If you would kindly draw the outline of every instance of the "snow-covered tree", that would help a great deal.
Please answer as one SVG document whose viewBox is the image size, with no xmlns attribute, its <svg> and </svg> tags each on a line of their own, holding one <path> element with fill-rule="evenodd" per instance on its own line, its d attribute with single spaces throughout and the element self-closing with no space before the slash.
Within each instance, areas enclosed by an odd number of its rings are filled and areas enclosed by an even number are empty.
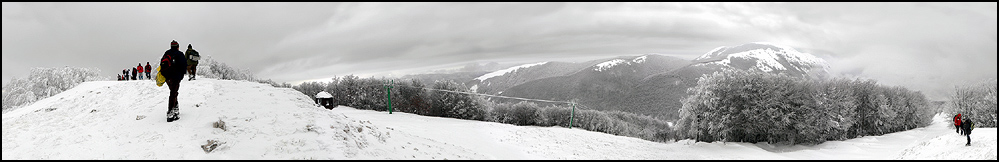
<svg viewBox="0 0 999 162">
<path fill-rule="evenodd" d="M 874 81 L 850 81 L 842 79 L 835 79 L 826 81 L 787 76 L 783 74 L 774 74 L 753 70 L 723 70 L 700 78 L 697 86 L 687 89 L 691 95 L 682 100 L 683 106 L 680 111 L 680 120 L 675 128 L 678 138 L 694 139 L 698 141 L 763 142 L 783 144 L 816 144 L 829 140 L 838 140 L 866 135 L 877 135 L 906 130 L 928 125 L 932 112 L 923 94 L 898 87 L 888 87 L 878 86 Z"/>
<path fill-rule="evenodd" d="M 445 80 L 443 81 L 437 80 L 432 88 L 443 91 L 434 91 L 430 93 L 431 105 L 431 110 L 430 115 L 435 116 L 449 117 L 463 119 L 480 120 L 480 121 L 485 119 L 485 112 L 482 105 L 477 98 L 481 98 L 480 96 L 467 94 L 469 91 L 467 87 L 451 80 Z M 456 92 L 466 92 L 464 93 L 454 93 Z"/>
<path fill-rule="evenodd" d="M 395 86 L 396 90 L 393 90 L 393 105 L 397 111 L 418 114 L 426 114 L 429 108 L 429 102 L 427 93 L 425 89 L 425 85 L 420 81 L 415 79 L 408 82 L 401 82 L 401 86 Z"/>
<path fill-rule="evenodd" d="M 209 55 L 202 55 L 203 59 L 199 63 L 197 72 L 197 76 L 207 78 L 212 78 L 224 80 L 240 80 L 249 81 L 267 84 L 277 87 L 292 88 L 291 84 L 285 83 L 277 83 L 270 79 L 265 80 L 258 78 L 246 69 L 239 69 L 226 64 L 215 59 Z"/>
<path fill-rule="evenodd" d="M 537 118 L 539 118 L 538 105 L 534 103 L 528 102 L 519 102 L 521 103 L 514 104 L 512 108 L 511 124 L 520 125 L 537 125 Z"/>
<path fill-rule="evenodd" d="M 316 99 L 315 95 L 319 93 L 320 92 L 325 91 L 327 84 L 322 82 L 305 82 L 298 85 L 292 87 L 292 88 L 305 94 L 311 98 Z"/>
<path fill-rule="evenodd" d="M 955 89 L 955 93 L 950 97 L 955 113 L 962 113 L 964 118 L 965 117 L 969 118 L 975 122 L 976 127 L 996 127 L 997 121 L 997 110 L 996 95 L 997 82 L 994 78 L 990 80 L 964 86 L 960 86 Z"/>
<path fill-rule="evenodd" d="M 834 79 L 817 85 L 817 92 L 814 97 L 817 107 L 822 113 L 815 113 L 820 116 L 819 124 L 826 124 L 821 128 L 820 132 L 825 140 L 842 140 L 847 139 L 845 135 L 857 122 L 856 116 L 857 98 L 854 94 L 853 90 L 850 86 L 851 81 L 843 79 Z"/>
</svg>

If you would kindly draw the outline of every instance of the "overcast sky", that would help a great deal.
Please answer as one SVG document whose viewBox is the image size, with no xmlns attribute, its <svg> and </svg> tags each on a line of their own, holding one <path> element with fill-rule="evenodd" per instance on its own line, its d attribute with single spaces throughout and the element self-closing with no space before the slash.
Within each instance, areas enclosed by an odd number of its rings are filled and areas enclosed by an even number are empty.
<svg viewBox="0 0 999 162">
<path fill-rule="evenodd" d="M 293 83 L 301 81 L 347 75 L 399 77 L 408 73 L 418 73 L 441 68 L 456 68 L 471 63 L 499 62 L 508 64 L 542 61 L 575 61 L 652 53 L 674 55 L 690 59 L 703 54 L 719 46 L 729 46 L 752 42 L 769 42 L 786 45 L 828 59 L 835 73 L 876 79 L 883 84 L 904 86 L 939 96 L 958 84 L 996 77 L 997 2 L 975 3 L 398 3 L 16 3 L 3 2 L 3 75 L 4 85 L 12 77 L 25 77 L 30 67 L 98 67 L 110 78 L 123 69 L 147 62 L 155 63 L 174 39 L 183 45 L 192 44 L 199 52 L 236 67 L 245 68 L 261 78 Z"/>
</svg>

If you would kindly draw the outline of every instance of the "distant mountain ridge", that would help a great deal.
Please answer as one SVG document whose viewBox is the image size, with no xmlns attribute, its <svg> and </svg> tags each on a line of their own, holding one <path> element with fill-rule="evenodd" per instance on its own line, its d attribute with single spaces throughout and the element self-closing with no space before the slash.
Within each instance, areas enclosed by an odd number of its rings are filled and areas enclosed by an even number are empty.
<svg viewBox="0 0 999 162">
<path fill-rule="evenodd" d="M 739 45 L 718 47 L 692 60 L 669 56 L 654 54 L 631 56 L 625 56 L 574 63 L 547 61 L 520 65 L 497 71 L 487 72 L 477 77 L 465 75 L 468 80 L 463 81 L 469 88 L 478 93 L 526 98 L 562 101 L 576 100 L 583 108 L 590 109 L 631 112 L 669 120 L 677 118 L 677 112 L 682 105 L 679 100 L 687 96 L 687 89 L 696 85 L 699 78 L 703 75 L 726 69 L 757 70 L 773 73 L 780 73 L 798 77 L 808 77 L 819 78 L 828 76 L 828 66 L 825 60 L 810 54 L 800 52 L 790 47 L 764 42 L 756 42 Z M 517 100 L 494 98 L 490 100 L 502 102 L 520 102 Z"/>
<path fill-rule="evenodd" d="M 810 74 L 819 74 L 828 73 L 829 69 L 826 61 L 811 54 L 800 52 L 790 47 L 764 42 L 755 42 L 734 46 L 725 46 L 719 47 L 695 59 L 694 62 L 698 62 L 695 66 L 702 66 L 717 65 L 745 70 L 752 69 L 756 69 L 766 72 L 785 73 L 790 75 L 803 76 Z"/>
</svg>

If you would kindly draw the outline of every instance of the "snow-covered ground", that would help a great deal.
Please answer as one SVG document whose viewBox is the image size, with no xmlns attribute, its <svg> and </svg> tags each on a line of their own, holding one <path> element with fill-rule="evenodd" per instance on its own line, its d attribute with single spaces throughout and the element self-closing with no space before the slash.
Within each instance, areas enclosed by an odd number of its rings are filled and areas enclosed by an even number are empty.
<svg viewBox="0 0 999 162">
<path fill-rule="evenodd" d="M 167 87 L 157 87 L 150 81 L 125 81 L 87 82 L 67 91 L 2 115 L 3 160 L 18 159 L 780 159 L 971 159 L 996 160 L 996 128 L 977 128 L 972 136 L 973 146 L 964 146 L 965 139 L 948 126 L 948 115 L 939 115 L 931 126 L 898 133 L 840 141 L 828 142 L 815 146 L 776 146 L 746 143 L 695 143 L 688 141 L 660 143 L 584 130 L 553 127 L 517 126 L 506 124 L 423 116 L 398 112 L 392 113 L 356 109 L 342 106 L 331 110 L 322 109 L 306 96 L 294 90 L 249 82 L 206 79 L 182 82 L 180 92 L 181 120 L 171 123 L 165 122 Z M 200 147 L 208 140 L 226 142 L 216 151 L 206 154 Z M 213 127 L 212 123 L 221 119 L 228 127 L 227 131 Z"/>
<path fill-rule="evenodd" d="M 431 139 L 451 145 L 461 146 L 474 152 L 485 155 L 485 159 L 751 159 L 804 160 L 844 159 L 848 160 L 885 159 L 996 159 L 996 128 L 978 128 L 972 133 L 973 146 L 964 146 L 966 138 L 955 133 L 953 128 L 948 126 L 946 115 L 938 115 L 933 125 L 908 131 L 841 141 L 828 142 L 814 146 L 774 146 L 762 143 L 758 144 L 744 143 L 695 143 L 689 140 L 667 143 L 658 143 L 630 137 L 617 136 L 596 132 L 558 127 L 517 126 L 505 124 L 422 116 L 405 113 L 389 113 L 340 107 L 332 110 L 356 119 L 369 121 L 373 124 L 416 136 Z"/>
</svg>

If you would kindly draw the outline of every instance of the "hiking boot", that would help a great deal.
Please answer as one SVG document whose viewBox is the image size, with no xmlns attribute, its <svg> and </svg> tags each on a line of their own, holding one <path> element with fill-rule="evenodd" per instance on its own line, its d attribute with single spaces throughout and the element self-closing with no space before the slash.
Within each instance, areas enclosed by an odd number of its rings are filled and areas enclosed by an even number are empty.
<svg viewBox="0 0 999 162">
<path fill-rule="evenodd" d="M 171 122 L 175 121 L 179 119 L 179 108 L 175 107 L 176 108 L 171 108 L 167 113 L 167 122 Z"/>
</svg>

